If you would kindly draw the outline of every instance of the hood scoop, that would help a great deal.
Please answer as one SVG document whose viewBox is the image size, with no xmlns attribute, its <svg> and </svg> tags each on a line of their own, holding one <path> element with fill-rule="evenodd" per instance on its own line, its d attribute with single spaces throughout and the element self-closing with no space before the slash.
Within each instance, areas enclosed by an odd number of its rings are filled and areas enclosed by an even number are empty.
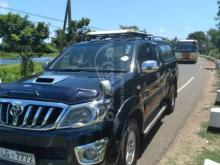
<svg viewBox="0 0 220 165">
<path fill-rule="evenodd" d="M 49 76 L 42 76 L 35 78 L 32 82 L 32 83 L 37 84 L 55 84 L 68 78 L 70 77 L 68 76 L 56 76 L 58 75 L 54 76 L 55 75 L 51 76 L 47 75 Z"/>
<path fill-rule="evenodd" d="M 39 78 L 35 80 L 37 81 L 35 82 L 40 83 L 49 83 L 49 84 L 53 83 L 54 79 L 50 78 Z"/>
</svg>

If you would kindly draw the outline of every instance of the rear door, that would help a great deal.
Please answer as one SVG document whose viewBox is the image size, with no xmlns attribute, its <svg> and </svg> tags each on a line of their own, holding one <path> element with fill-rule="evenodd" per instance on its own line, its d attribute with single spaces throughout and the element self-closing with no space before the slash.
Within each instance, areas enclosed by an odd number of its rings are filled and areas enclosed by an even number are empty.
<svg viewBox="0 0 220 165">
<path fill-rule="evenodd" d="M 160 53 L 161 59 L 162 57 L 162 62 L 163 64 L 161 69 L 162 69 L 161 83 L 162 95 L 164 99 L 167 95 L 169 90 L 169 88 L 173 79 L 176 74 L 175 72 L 177 72 L 176 68 L 177 63 L 176 59 L 175 54 L 172 48 L 169 44 L 165 44 L 159 44 L 158 48 Z"/>
</svg>

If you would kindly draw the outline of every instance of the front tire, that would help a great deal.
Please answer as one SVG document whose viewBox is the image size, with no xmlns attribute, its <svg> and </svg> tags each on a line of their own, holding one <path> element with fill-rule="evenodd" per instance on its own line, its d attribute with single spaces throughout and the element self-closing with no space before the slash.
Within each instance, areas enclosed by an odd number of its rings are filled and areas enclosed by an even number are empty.
<svg viewBox="0 0 220 165">
<path fill-rule="evenodd" d="M 122 139 L 122 143 L 121 147 L 120 156 L 119 160 L 118 165 L 136 165 L 136 164 L 138 157 L 139 152 L 140 136 L 139 128 L 136 120 L 132 118 L 127 123 L 125 127 Z"/>
<path fill-rule="evenodd" d="M 166 102 L 167 106 L 167 110 L 166 110 L 168 115 L 174 112 L 176 101 L 176 85 L 172 85 L 171 90 L 169 94 L 169 97 Z"/>
</svg>

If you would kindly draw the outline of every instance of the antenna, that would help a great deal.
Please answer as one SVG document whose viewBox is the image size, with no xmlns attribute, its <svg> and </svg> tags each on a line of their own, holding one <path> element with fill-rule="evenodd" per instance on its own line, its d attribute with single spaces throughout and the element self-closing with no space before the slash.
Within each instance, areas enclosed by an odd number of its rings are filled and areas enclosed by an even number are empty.
<svg viewBox="0 0 220 165">
<path fill-rule="evenodd" d="M 66 29 L 67 23 L 68 20 L 68 25 L 70 28 L 72 18 L 71 9 L 71 0 L 67 0 L 67 4 L 65 16 L 64 21 L 63 31 L 67 30 Z"/>
</svg>

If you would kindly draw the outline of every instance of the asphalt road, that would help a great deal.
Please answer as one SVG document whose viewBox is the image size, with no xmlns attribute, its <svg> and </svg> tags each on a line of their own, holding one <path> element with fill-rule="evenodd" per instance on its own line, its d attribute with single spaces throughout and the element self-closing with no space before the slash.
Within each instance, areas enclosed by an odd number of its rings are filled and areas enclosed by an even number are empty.
<svg viewBox="0 0 220 165">
<path fill-rule="evenodd" d="M 177 97 L 175 112 L 169 116 L 165 116 L 162 120 L 157 123 L 150 133 L 144 140 L 141 145 L 142 146 L 142 150 L 140 158 L 137 165 L 157 165 L 162 156 L 166 151 L 169 147 L 169 146 L 175 138 L 177 134 L 179 129 L 183 126 L 184 122 L 189 115 L 193 109 L 195 104 L 199 101 L 198 99 L 201 92 L 207 84 L 207 81 L 211 75 L 211 70 L 209 69 L 214 67 L 213 63 L 202 58 L 199 58 L 197 64 L 179 64 L 179 73 L 180 71 L 178 86 L 178 99 Z"/>
</svg>

